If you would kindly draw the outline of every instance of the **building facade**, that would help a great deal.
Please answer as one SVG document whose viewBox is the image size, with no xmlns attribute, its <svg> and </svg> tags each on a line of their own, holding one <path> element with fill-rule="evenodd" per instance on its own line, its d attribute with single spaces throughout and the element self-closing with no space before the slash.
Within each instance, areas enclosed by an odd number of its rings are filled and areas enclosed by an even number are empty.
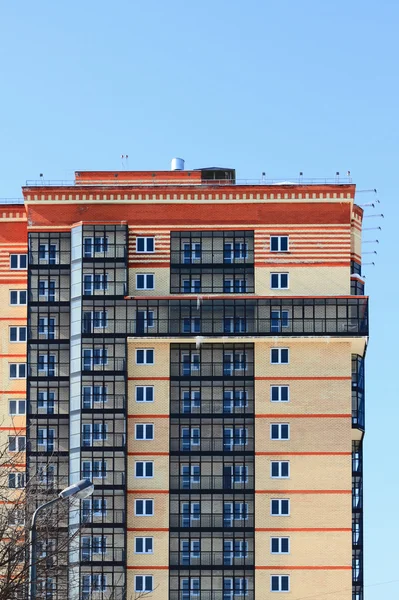
<svg viewBox="0 0 399 600">
<path fill-rule="evenodd" d="M 85 476 L 96 484 L 93 497 L 82 502 L 80 512 L 71 512 L 69 530 L 79 532 L 69 551 L 69 598 L 129 600 L 147 595 L 155 600 L 247 600 L 274 598 L 276 593 L 290 593 L 297 598 L 329 593 L 336 600 L 363 600 L 362 443 L 364 428 L 364 360 L 368 337 L 368 304 L 361 275 L 361 239 L 362 211 L 354 202 L 355 186 L 350 183 L 312 184 L 240 185 L 233 169 L 206 169 L 190 171 L 152 172 L 78 172 L 72 185 L 31 184 L 23 188 L 26 214 L 24 226 L 28 240 L 27 283 L 28 310 L 27 355 L 27 476 L 36 475 L 55 491 Z M 62 597 L 57 576 L 50 586 L 54 598 Z M 13 384 L 8 378 L 2 396 L 8 401 Z"/>
</svg>

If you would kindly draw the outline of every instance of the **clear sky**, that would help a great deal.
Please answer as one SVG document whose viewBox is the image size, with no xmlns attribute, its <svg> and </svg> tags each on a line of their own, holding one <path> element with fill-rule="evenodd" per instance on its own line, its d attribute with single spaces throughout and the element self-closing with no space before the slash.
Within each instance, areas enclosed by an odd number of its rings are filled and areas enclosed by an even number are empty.
<svg viewBox="0 0 399 600">
<path fill-rule="evenodd" d="M 258 178 L 264 170 L 268 176 L 288 179 L 303 171 L 307 177 L 330 177 L 350 170 L 359 189 L 377 188 L 381 205 L 367 213 L 385 213 L 385 220 L 366 218 L 367 227 L 382 225 L 382 232 L 367 231 L 363 239 L 380 239 L 375 267 L 365 267 L 367 291 L 371 296 L 371 341 L 368 353 L 365 462 L 366 582 L 366 600 L 398 599 L 398 583 L 378 586 L 372 584 L 399 579 L 398 562 L 399 517 L 398 448 L 399 401 L 394 377 L 397 367 L 395 348 L 398 337 L 398 319 L 389 312 L 398 304 L 398 285 L 394 263 L 398 208 L 397 192 L 398 146 L 398 54 L 399 4 L 396 0 L 278 0 L 202 0 L 198 1 L 134 0 L 38 0 L 0 0 L 0 197 L 21 197 L 20 186 L 43 173 L 45 179 L 72 179 L 74 169 L 121 169 L 121 154 L 128 154 L 130 170 L 168 169 L 173 156 L 185 157 L 187 168 L 218 165 L 236 168 L 240 178 Z M 373 200 L 371 195 L 360 194 L 359 203 Z M 365 254 L 364 263 L 375 259 Z"/>
</svg>

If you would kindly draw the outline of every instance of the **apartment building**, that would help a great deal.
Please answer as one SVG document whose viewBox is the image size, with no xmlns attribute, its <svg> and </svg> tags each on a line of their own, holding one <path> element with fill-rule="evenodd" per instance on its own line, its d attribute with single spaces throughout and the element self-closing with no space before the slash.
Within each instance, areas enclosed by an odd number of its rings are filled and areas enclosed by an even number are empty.
<svg viewBox="0 0 399 600">
<path fill-rule="evenodd" d="M 80 514 L 71 513 L 69 529 L 80 533 L 70 549 L 69 599 L 125 600 L 147 596 L 156 600 L 256 600 L 287 593 L 296 598 L 329 594 L 336 600 L 363 600 L 362 443 L 364 428 L 364 359 L 368 337 L 368 302 L 361 273 L 362 210 L 354 203 L 355 185 L 344 183 L 240 183 L 233 169 L 210 169 L 137 172 L 77 172 L 73 183 L 29 182 L 23 189 L 26 213 L 19 208 L 24 232 L 14 253 L 28 254 L 28 263 L 19 263 L 21 283 L 15 284 L 8 269 L 1 287 L 4 298 L 19 288 L 28 289 L 27 376 L 27 466 L 30 477 L 35 473 L 55 491 L 85 476 L 95 483 L 95 495 L 81 503 Z M 26 309 L 8 307 L 3 320 L 3 407 L 8 405 L 15 384 L 10 377 L 11 317 L 23 328 Z M 12 268 L 10 240 L 1 232 L 3 267 Z M 53 599 L 63 597 L 56 576 L 48 588 Z"/>
</svg>

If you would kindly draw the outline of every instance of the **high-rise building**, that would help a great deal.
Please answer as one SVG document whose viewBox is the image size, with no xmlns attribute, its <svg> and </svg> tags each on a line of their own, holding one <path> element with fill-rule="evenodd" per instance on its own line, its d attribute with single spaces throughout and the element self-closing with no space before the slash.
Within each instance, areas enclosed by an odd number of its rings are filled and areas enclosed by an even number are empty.
<svg viewBox="0 0 399 600">
<path fill-rule="evenodd" d="M 80 514 L 71 513 L 69 531 L 79 530 L 78 540 L 70 546 L 69 599 L 129 600 L 148 595 L 155 600 L 264 600 L 289 591 L 297 598 L 328 596 L 337 600 L 363 600 L 362 443 L 364 428 L 364 359 L 368 337 L 368 303 L 361 274 L 362 209 L 354 204 L 355 187 L 351 182 L 311 183 L 240 183 L 233 169 L 210 168 L 153 172 L 77 172 L 73 183 L 29 183 L 23 189 L 26 214 L 20 210 L 28 240 L 28 264 L 18 263 L 18 269 L 28 268 L 27 403 L 27 467 L 56 491 L 85 476 L 95 483 L 94 495 L 81 503 Z M 25 253 L 26 237 L 8 250 L 14 231 L 9 239 L 0 232 L 5 269 L 14 254 Z M 4 300 L 2 328 L 24 325 L 23 317 Z M 4 367 L 3 406 L 14 400 L 11 364 Z M 26 286 L 23 276 L 17 286 L 7 271 L 1 284 L 1 298 Z M 11 360 L 6 334 L 4 365 Z M 61 595 L 54 580 L 51 594 L 58 600 Z"/>
</svg>

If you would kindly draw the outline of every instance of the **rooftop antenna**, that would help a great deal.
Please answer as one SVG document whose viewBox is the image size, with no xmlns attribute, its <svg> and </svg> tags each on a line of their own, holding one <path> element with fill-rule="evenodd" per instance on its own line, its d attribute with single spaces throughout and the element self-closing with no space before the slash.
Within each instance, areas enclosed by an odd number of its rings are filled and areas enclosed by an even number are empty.
<svg viewBox="0 0 399 600">
<path fill-rule="evenodd" d="M 373 188 L 375 189 L 368 189 L 360 190 L 356 190 L 356 193 L 377 193 L 377 189 Z"/>
<path fill-rule="evenodd" d="M 363 228 L 363 231 L 377 230 L 381 231 L 382 228 L 379 226 L 377 227 Z"/>
<path fill-rule="evenodd" d="M 335 174 L 336 178 L 336 182 L 339 183 L 339 180 L 340 174 L 337 170 Z"/>
<path fill-rule="evenodd" d="M 128 155 L 125 155 L 126 163 L 126 168 L 128 171 L 129 167 L 129 163 L 128 159 L 129 159 Z"/>
<path fill-rule="evenodd" d="M 379 243 L 379 240 L 365 240 L 367 241 L 362 241 L 363 244 L 372 243 Z"/>
<path fill-rule="evenodd" d="M 371 215 L 364 215 L 364 218 L 379 217 L 384 218 L 384 215 L 382 214 L 373 214 Z"/>
<path fill-rule="evenodd" d="M 369 254 L 377 254 L 377 251 L 370 251 L 366 252 L 362 252 L 362 255 Z"/>
<path fill-rule="evenodd" d="M 300 173 L 299 171 L 299 181 L 302 182 L 303 174 L 302 170 Z"/>
<path fill-rule="evenodd" d="M 375 266 L 375 263 L 374 262 L 371 262 L 367 263 L 363 263 L 363 266 L 367 266 L 370 265 Z"/>
<path fill-rule="evenodd" d="M 262 184 L 265 180 L 266 174 L 266 173 L 267 172 L 262 172 L 261 179 Z"/>
</svg>

